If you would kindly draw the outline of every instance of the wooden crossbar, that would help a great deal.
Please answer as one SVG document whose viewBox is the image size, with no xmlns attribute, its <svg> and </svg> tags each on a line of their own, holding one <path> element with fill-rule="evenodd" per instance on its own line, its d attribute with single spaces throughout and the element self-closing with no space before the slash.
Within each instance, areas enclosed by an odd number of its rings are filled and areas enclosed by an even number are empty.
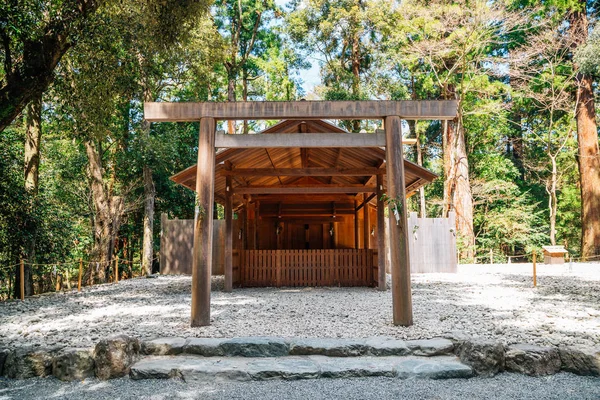
<svg viewBox="0 0 600 400">
<path fill-rule="evenodd" d="M 149 102 L 144 104 L 144 117 L 147 121 L 157 122 L 197 121 L 203 118 L 208 117 L 220 120 L 262 120 L 301 119 L 305 120 L 318 119 L 381 119 L 387 116 L 398 116 L 403 119 L 420 120 L 450 120 L 455 118 L 457 114 L 457 100 L 387 101 L 368 100 L 370 101 L 332 101 L 252 102 L 229 102 L 217 103 L 213 102 L 191 103 L 163 103 Z"/>
</svg>

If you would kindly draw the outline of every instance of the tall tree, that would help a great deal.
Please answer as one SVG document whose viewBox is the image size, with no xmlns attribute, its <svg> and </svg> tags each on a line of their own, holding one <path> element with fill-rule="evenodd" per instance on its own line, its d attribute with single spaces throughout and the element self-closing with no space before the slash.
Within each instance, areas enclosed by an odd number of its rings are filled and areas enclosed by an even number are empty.
<svg viewBox="0 0 600 400">
<path fill-rule="evenodd" d="M 578 152 L 578 161 L 580 176 L 582 216 L 582 235 L 581 254 L 584 259 L 594 256 L 600 255 L 600 153 L 598 142 L 598 133 L 593 85 L 594 85 L 593 77 L 589 72 L 582 69 L 578 63 L 574 62 L 576 88 L 575 93 L 575 115 L 577 126 Z M 589 33 L 588 5 L 586 0 L 577 0 L 569 11 L 567 18 L 570 25 L 569 31 L 574 52 L 586 45 Z"/>
<path fill-rule="evenodd" d="M 304 2 L 295 0 L 292 4 L 295 8 L 288 18 L 288 29 L 293 40 L 306 52 L 320 59 L 322 80 L 324 84 L 322 97 L 327 100 L 362 100 L 370 98 L 373 93 L 370 89 L 368 72 L 371 67 L 374 33 L 367 12 L 367 2 L 360 0 L 315 0 Z M 348 129 L 357 132 L 361 129 L 361 120 L 342 121 Z"/>
<path fill-rule="evenodd" d="M 227 101 L 237 101 L 237 82 L 241 74 L 243 82 L 242 100 L 247 101 L 248 80 L 252 79 L 249 74 L 250 66 L 248 65 L 251 54 L 256 51 L 256 47 L 261 46 L 260 42 L 267 33 L 268 21 L 280 12 L 273 0 L 216 0 L 215 5 L 215 22 L 227 44 L 227 55 L 224 61 L 224 65 L 227 75 Z M 228 133 L 235 133 L 235 121 L 229 121 Z M 244 123 L 244 133 L 247 133 L 247 123 Z"/>
</svg>

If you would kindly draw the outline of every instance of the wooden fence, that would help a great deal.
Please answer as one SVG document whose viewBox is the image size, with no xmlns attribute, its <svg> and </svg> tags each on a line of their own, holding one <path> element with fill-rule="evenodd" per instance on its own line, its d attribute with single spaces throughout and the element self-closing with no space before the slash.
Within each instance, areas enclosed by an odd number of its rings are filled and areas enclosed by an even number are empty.
<svg viewBox="0 0 600 400">
<path fill-rule="evenodd" d="M 375 258 L 373 250 L 365 249 L 323 249 L 319 250 L 247 250 L 242 252 L 241 285 L 247 287 L 262 286 L 371 286 L 375 284 L 373 263 Z"/>
<path fill-rule="evenodd" d="M 450 212 L 447 218 L 418 218 L 416 213 L 411 213 L 408 222 L 409 246 L 410 253 L 411 273 L 457 273 L 457 267 L 456 236 L 455 219 L 455 212 Z"/>
</svg>

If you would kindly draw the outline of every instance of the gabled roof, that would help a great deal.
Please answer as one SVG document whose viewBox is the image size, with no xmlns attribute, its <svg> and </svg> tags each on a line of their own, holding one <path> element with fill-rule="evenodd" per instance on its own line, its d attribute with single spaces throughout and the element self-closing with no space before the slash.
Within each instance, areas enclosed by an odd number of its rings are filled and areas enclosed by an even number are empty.
<svg viewBox="0 0 600 400">
<path fill-rule="evenodd" d="M 385 149 L 379 148 L 246 148 L 242 149 L 221 149 L 216 153 L 215 198 L 217 202 L 223 203 L 225 198 L 225 164 L 229 165 L 233 172 L 237 169 L 322 168 L 346 168 L 350 169 L 373 168 L 385 168 Z M 357 176 L 234 176 L 232 184 L 235 192 L 236 187 L 304 185 L 340 186 L 375 185 L 376 177 L 371 175 Z M 327 133 L 352 134 L 329 122 L 321 120 L 284 120 L 257 134 L 286 133 Z M 404 162 L 406 191 L 408 197 L 421 187 L 433 181 L 438 175 L 405 159 Z M 172 180 L 195 191 L 196 177 L 196 164 L 172 176 Z M 242 196 L 234 196 L 234 208 L 242 203 Z M 358 192 L 343 193 L 342 196 L 355 196 Z M 315 194 L 310 197 L 318 202 L 320 195 Z M 384 179 L 384 191 L 386 184 L 386 179 Z M 279 196 L 272 194 L 273 199 Z"/>
</svg>

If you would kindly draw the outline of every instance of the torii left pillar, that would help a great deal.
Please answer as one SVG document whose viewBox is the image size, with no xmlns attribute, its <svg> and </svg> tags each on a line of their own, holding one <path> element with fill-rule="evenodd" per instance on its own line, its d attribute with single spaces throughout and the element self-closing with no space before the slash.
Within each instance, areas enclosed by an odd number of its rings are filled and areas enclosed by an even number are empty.
<svg viewBox="0 0 600 400">
<path fill-rule="evenodd" d="M 200 122 L 196 186 L 196 195 L 192 280 L 191 327 L 210 326 L 211 269 L 212 265 L 213 217 L 215 162 L 215 134 L 216 126 L 214 118 L 202 118 Z"/>
</svg>

